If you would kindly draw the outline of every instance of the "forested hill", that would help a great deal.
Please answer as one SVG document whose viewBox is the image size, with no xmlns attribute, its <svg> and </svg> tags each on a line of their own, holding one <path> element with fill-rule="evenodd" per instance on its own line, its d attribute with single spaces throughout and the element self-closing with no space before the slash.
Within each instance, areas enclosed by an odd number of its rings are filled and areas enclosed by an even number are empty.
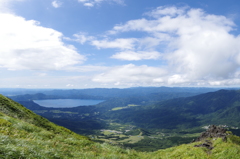
<svg viewBox="0 0 240 159">
<path fill-rule="evenodd" d="M 183 145 L 153 152 L 137 152 L 133 150 L 128 150 L 124 149 L 104 143 L 104 144 L 95 143 L 83 136 L 76 134 L 65 128 L 58 126 L 39 116 L 17 103 L 4 96 L 0 95 L 0 158 L 13 159 L 25 158 L 32 159 L 38 158 L 42 159 L 46 158 L 51 159 L 60 159 L 64 158 L 79 159 L 85 159 L 94 158 L 98 159 L 102 158 L 109 159 L 115 158 L 120 159 L 145 159 L 149 158 L 154 159 L 163 159 L 167 158 L 171 159 L 182 158 L 196 159 L 209 158 L 213 159 L 224 158 L 228 158 L 237 159 L 240 154 L 240 138 L 231 134 L 232 133 L 223 131 L 223 136 L 222 134 L 215 136 L 212 135 L 207 141 L 203 140 L 199 140 L 193 143 Z"/>
<path fill-rule="evenodd" d="M 219 91 L 207 93 L 202 94 L 191 97 L 181 98 L 174 99 L 161 102 L 152 105 L 141 107 L 136 107 L 129 109 L 124 109 L 112 112 L 108 112 L 108 115 L 113 119 L 120 120 L 125 123 L 130 122 L 134 123 L 140 127 L 147 128 L 167 128 L 171 129 L 178 128 L 194 127 L 212 124 L 225 125 L 236 126 L 240 127 L 239 120 L 240 122 L 240 90 L 219 90 Z"/>
</svg>

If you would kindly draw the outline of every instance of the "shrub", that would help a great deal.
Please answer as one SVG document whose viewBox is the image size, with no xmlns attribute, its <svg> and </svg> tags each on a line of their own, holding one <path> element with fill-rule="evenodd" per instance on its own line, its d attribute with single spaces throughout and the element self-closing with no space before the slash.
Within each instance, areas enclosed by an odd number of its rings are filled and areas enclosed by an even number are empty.
<svg viewBox="0 0 240 159">
<path fill-rule="evenodd" d="M 4 126 L 9 127 L 13 124 L 4 119 L 0 119 L 0 127 Z"/>
</svg>

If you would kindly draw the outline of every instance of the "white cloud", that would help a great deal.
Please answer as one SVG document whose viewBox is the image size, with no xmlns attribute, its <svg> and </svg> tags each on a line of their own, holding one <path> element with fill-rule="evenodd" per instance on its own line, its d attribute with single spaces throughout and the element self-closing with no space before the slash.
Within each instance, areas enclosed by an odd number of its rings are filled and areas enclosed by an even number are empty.
<svg viewBox="0 0 240 159">
<path fill-rule="evenodd" d="M 134 38 L 130 38 L 128 39 L 115 39 L 114 41 L 104 40 L 94 40 L 90 43 L 93 45 L 97 47 L 98 49 L 103 48 L 114 48 L 123 49 L 127 49 L 131 50 L 134 49 L 134 45 L 137 41 L 138 40 Z"/>
<path fill-rule="evenodd" d="M 153 59 L 155 60 L 159 58 L 160 57 L 160 53 L 155 51 L 150 52 L 146 51 L 147 52 L 141 51 L 137 52 L 131 51 L 122 51 L 124 52 L 120 52 L 116 54 L 111 57 L 112 58 L 123 60 L 135 61 L 142 60 L 148 60 Z"/>
<path fill-rule="evenodd" d="M 84 3 L 84 6 L 91 7 L 95 6 L 94 5 L 94 3 Z"/>
<path fill-rule="evenodd" d="M 223 29 L 227 31 L 231 30 L 234 23 L 229 19 L 223 16 L 211 15 L 204 13 L 204 11 L 200 9 L 191 9 L 181 8 L 181 10 L 174 7 L 167 8 L 159 7 L 158 9 L 148 13 L 148 15 L 156 19 L 149 20 L 144 18 L 135 20 L 131 20 L 126 23 L 127 24 L 121 25 L 117 25 L 109 32 L 113 32 L 115 33 L 119 32 L 134 31 L 140 31 L 147 32 L 155 34 L 156 33 L 160 33 L 175 34 L 177 35 L 183 31 L 185 31 L 185 33 L 193 33 L 200 30 L 197 29 L 213 29 L 217 27 L 218 25 L 219 29 Z M 156 14 L 156 12 L 166 13 L 165 14 Z"/>
<path fill-rule="evenodd" d="M 47 73 L 43 73 L 39 72 L 34 74 L 37 76 L 42 77 L 48 76 L 47 75 Z"/>
<path fill-rule="evenodd" d="M 69 71 L 80 72 L 89 72 L 87 73 L 91 72 L 94 72 L 105 71 L 109 69 L 107 66 L 97 65 L 85 65 L 81 66 L 77 66 L 69 67 L 68 68 Z"/>
<path fill-rule="evenodd" d="M 25 20 L 24 18 L 10 14 L 0 13 L 0 19 L 1 23 L 0 28 L 0 41 L 1 45 L 0 50 L 0 67 L 5 68 L 12 70 L 28 69 L 33 70 L 58 70 L 65 69 L 69 66 L 81 63 L 85 60 L 85 57 L 79 54 L 73 46 L 64 44 L 61 39 L 63 34 L 59 32 L 52 29 L 43 27 L 39 25 L 39 22 L 32 20 Z"/>
<path fill-rule="evenodd" d="M 83 45 L 88 44 L 92 45 L 100 49 L 115 49 L 111 58 L 130 61 L 143 64 L 138 60 L 156 60 L 154 61 L 144 61 L 146 65 L 141 65 L 131 64 L 111 67 L 100 65 L 90 65 L 80 66 L 86 59 L 83 55 L 79 54 L 74 46 L 63 43 L 62 38 L 64 38 L 62 34 L 54 29 L 42 27 L 39 22 L 32 20 L 27 20 L 13 14 L 7 14 L 10 10 L 9 2 L 17 2 L 22 0 L 0 0 L 0 63 L 0 70 L 40 70 L 32 76 L 19 78 L 19 84 L 15 79 L 11 78 L 0 79 L 2 85 L 10 81 L 14 84 L 21 86 L 33 85 L 38 81 L 41 85 L 62 86 L 68 86 L 81 87 L 79 83 L 90 86 L 91 84 L 98 87 L 99 83 L 105 86 L 152 86 L 158 85 L 181 86 L 227 86 L 240 85 L 240 36 L 232 33 L 236 26 L 232 20 L 224 16 L 208 14 L 201 9 L 170 7 L 159 7 L 152 11 L 145 14 L 146 17 L 129 21 L 124 24 L 114 26 L 105 37 L 105 39 L 99 39 L 82 32 L 73 35 L 74 39 L 67 38 L 68 40 L 75 41 Z M 92 7 L 105 2 L 124 4 L 122 0 L 78 0 L 78 2 L 88 7 Z M 81 74 L 81 76 L 58 76 L 50 77 L 50 72 L 45 70 L 68 70 L 68 71 Z M 60 2 L 52 0 L 52 6 L 59 7 Z M 134 32 L 134 34 L 127 34 L 117 37 L 123 32 Z M 111 37 L 114 33 L 116 40 Z M 151 67 L 157 64 L 159 66 Z M 39 79 L 35 82 L 36 77 Z M 90 79 L 96 84 L 93 84 Z"/>
<path fill-rule="evenodd" d="M 67 84 L 66 87 L 74 87 L 74 85 L 72 84 Z"/>
<path fill-rule="evenodd" d="M 168 81 L 167 81 L 169 85 L 173 85 L 178 84 L 185 83 L 189 82 L 188 78 L 187 80 L 186 77 L 181 76 L 183 75 L 176 74 L 175 75 L 169 76 Z"/>
<path fill-rule="evenodd" d="M 111 0 L 114 2 L 121 5 L 125 5 L 124 0 Z"/>
<path fill-rule="evenodd" d="M 11 8 L 10 10 L 11 6 L 12 5 L 16 2 L 19 2 L 24 1 L 26 0 L 0 0 L 0 12 L 3 12 L 1 13 L 6 12 L 11 12 Z"/>
<path fill-rule="evenodd" d="M 232 35 L 231 31 L 235 29 L 235 25 L 233 21 L 224 16 L 208 14 L 200 9 L 194 9 L 186 7 L 182 8 L 172 7 L 158 7 L 158 8 L 146 14 L 151 17 L 128 21 L 125 24 L 117 25 L 108 33 L 115 34 L 119 34 L 122 32 L 129 32 L 136 31 L 145 33 L 146 37 L 137 39 L 138 43 L 134 46 L 139 51 L 124 51 L 111 56 L 114 58 L 127 60 L 128 58 L 133 60 L 144 59 L 142 54 L 139 52 L 161 52 L 161 60 L 165 60 L 166 67 L 168 68 L 168 78 L 165 82 L 169 84 L 186 83 L 192 83 L 196 84 L 199 83 L 212 84 L 216 81 L 222 81 L 222 79 L 228 79 L 227 82 L 220 82 L 220 84 L 227 84 L 231 79 L 236 81 L 233 75 L 240 67 L 240 35 Z M 147 44 L 148 43 L 142 39 L 148 39 L 150 45 L 146 48 Z M 163 81 L 160 77 L 159 79 L 154 79 L 157 81 Z"/>
<path fill-rule="evenodd" d="M 52 2 L 52 6 L 55 8 L 57 8 L 61 7 L 62 3 L 62 2 L 56 0 Z"/>
<path fill-rule="evenodd" d="M 72 35 L 76 38 L 71 40 L 81 43 L 79 44 L 83 44 L 89 41 L 91 41 L 95 39 L 96 38 L 92 36 L 88 36 L 87 33 L 82 32 Z"/>
<path fill-rule="evenodd" d="M 112 83 L 116 85 L 117 83 L 119 86 L 120 82 L 122 85 L 131 85 L 135 83 L 138 83 L 139 85 L 148 83 L 148 84 L 152 83 L 156 83 L 156 80 L 153 80 L 165 75 L 166 74 L 166 70 L 162 69 L 163 68 L 150 67 L 146 65 L 137 66 L 133 64 L 129 64 L 127 65 L 119 66 L 111 68 L 107 71 L 104 73 L 100 74 L 96 76 L 92 79 L 94 82 L 107 83 Z"/>
<path fill-rule="evenodd" d="M 150 16 L 153 17 L 158 18 L 162 16 L 172 16 L 183 15 L 185 13 L 185 9 L 189 8 L 188 7 L 180 8 L 174 7 L 176 6 L 168 7 L 167 7 L 162 6 L 158 7 L 152 11 L 145 14 Z"/>
<path fill-rule="evenodd" d="M 78 2 L 83 4 L 83 5 L 88 7 L 92 7 L 96 5 L 98 5 L 103 2 L 114 3 L 122 5 L 124 5 L 124 0 L 78 0 Z"/>
<path fill-rule="evenodd" d="M 170 37 L 164 34 L 159 33 L 158 35 L 154 35 L 157 37 L 147 37 L 140 39 L 139 38 L 139 42 L 137 46 L 138 49 L 149 50 L 153 50 L 157 47 L 160 47 L 161 43 L 165 41 L 170 39 Z"/>
</svg>

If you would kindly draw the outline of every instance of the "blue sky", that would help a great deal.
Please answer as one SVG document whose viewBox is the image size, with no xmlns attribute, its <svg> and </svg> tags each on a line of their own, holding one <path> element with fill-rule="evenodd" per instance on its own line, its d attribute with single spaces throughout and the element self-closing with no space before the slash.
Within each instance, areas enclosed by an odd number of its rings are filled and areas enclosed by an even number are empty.
<svg viewBox="0 0 240 159">
<path fill-rule="evenodd" d="M 186 0 L 147 0 L 72 0 L 0 0 L 0 75 L 0 88 L 93 88 L 97 87 L 118 88 L 145 86 L 178 86 L 211 87 L 240 87 L 240 1 L 236 0 L 209 1 L 205 0 L 198 1 Z"/>
</svg>

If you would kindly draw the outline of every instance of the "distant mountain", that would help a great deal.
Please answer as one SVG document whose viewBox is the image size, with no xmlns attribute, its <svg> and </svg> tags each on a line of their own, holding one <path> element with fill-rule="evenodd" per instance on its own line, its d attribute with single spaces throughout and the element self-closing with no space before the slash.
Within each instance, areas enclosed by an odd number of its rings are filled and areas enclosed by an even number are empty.
<svg viewBox="0 0 240 159">
<path fill-rule="evenodd" d="M 22 95 L 10 96 L 8 97 L 16 101 L 27 101 L 36 100 L 53 99 L 104 99 L 103 97 L 87 95 L 85 94 L 65 94 L 49 95 L 49 94 L 47 95 L 43 93 L 38 93 L 34 94 L 26 94 Z"/>
<path fill-rule="evenodd" d="M 135 87 L 131 88 L 126 88 L 122 89 L 114 88 L 102 88 L 82 89 L 62 90 L 57 89 L 53 90 L 41 92 L 47 95 L 55 95 L 62 96 L 66 97 L 67 95 L 69 97 L 81 95 L 86 95 L 104 98 L 116 98 L 114 97 L 121 98 L 130 97 L 143 96 L 141 97 L 147 96 L 151 94 L 164 93 L 168 94 L 171 93 L 183 93 L 194 94 L 194 95 L 208 92 L 213 91 L 220 90 L 217 88 L 205 88 L 187 87 Z"/>
<path fill-rule="evenodd" d="M 206 93 L 190 97 L 173 99 L 142 107 L 133 107 L 129 109 L 124 109 L 116 111 L 110 112 L 106 112 L 106 116 L 113 119 L 126 123 L 130 122 L 140 127 L 147 128 L 168 128 L 168 129 L 192 127 L 212 124 L 225 125 L 240 127 L 240 90 L 218 90 L 220 91 Z"/>
<path fill-rule="evenodd" d="M 122 98 L 127 99 L 136 97 L 140 99 L 142 100 L 140 101 L 160 101 L 168 99 L 171 99 L 179 97 L 186 97 L 217 90 L 219 89 L 211 88 L 205 88 L 183 87 L 137 87 L 135 88 L 128 88 L 122 89 L 114 88 L 108 89 L 110 88 L 103 88 L 81 89 L 75 89 L 63 90 L 59 89 L 53 90 L 32 90 L 30 91 L 23 89 L 22 91 L 20 88 L 19 93 L 21 95 L 17 95 L 13 96 L 14 95 L 8 96 L 12 99 L 16 101 L 24 101 L 44 99 L 80 99 L 93 99 L 108 100 L 112 98 Z M 6 90 L 4 89 L 0 89 L 0 93 L 2 92 L 6 92 Z M 30 93 L 23 94 L 24 90 L 26 91 L 24 92 L 29 92 L 33 91 Z M 11 89 L 7 92 L 11 94 L 10 90 L 11 90 L 13 89 Z M 12 92 L 15 93 L 17 92 Z"/>
</svg>

